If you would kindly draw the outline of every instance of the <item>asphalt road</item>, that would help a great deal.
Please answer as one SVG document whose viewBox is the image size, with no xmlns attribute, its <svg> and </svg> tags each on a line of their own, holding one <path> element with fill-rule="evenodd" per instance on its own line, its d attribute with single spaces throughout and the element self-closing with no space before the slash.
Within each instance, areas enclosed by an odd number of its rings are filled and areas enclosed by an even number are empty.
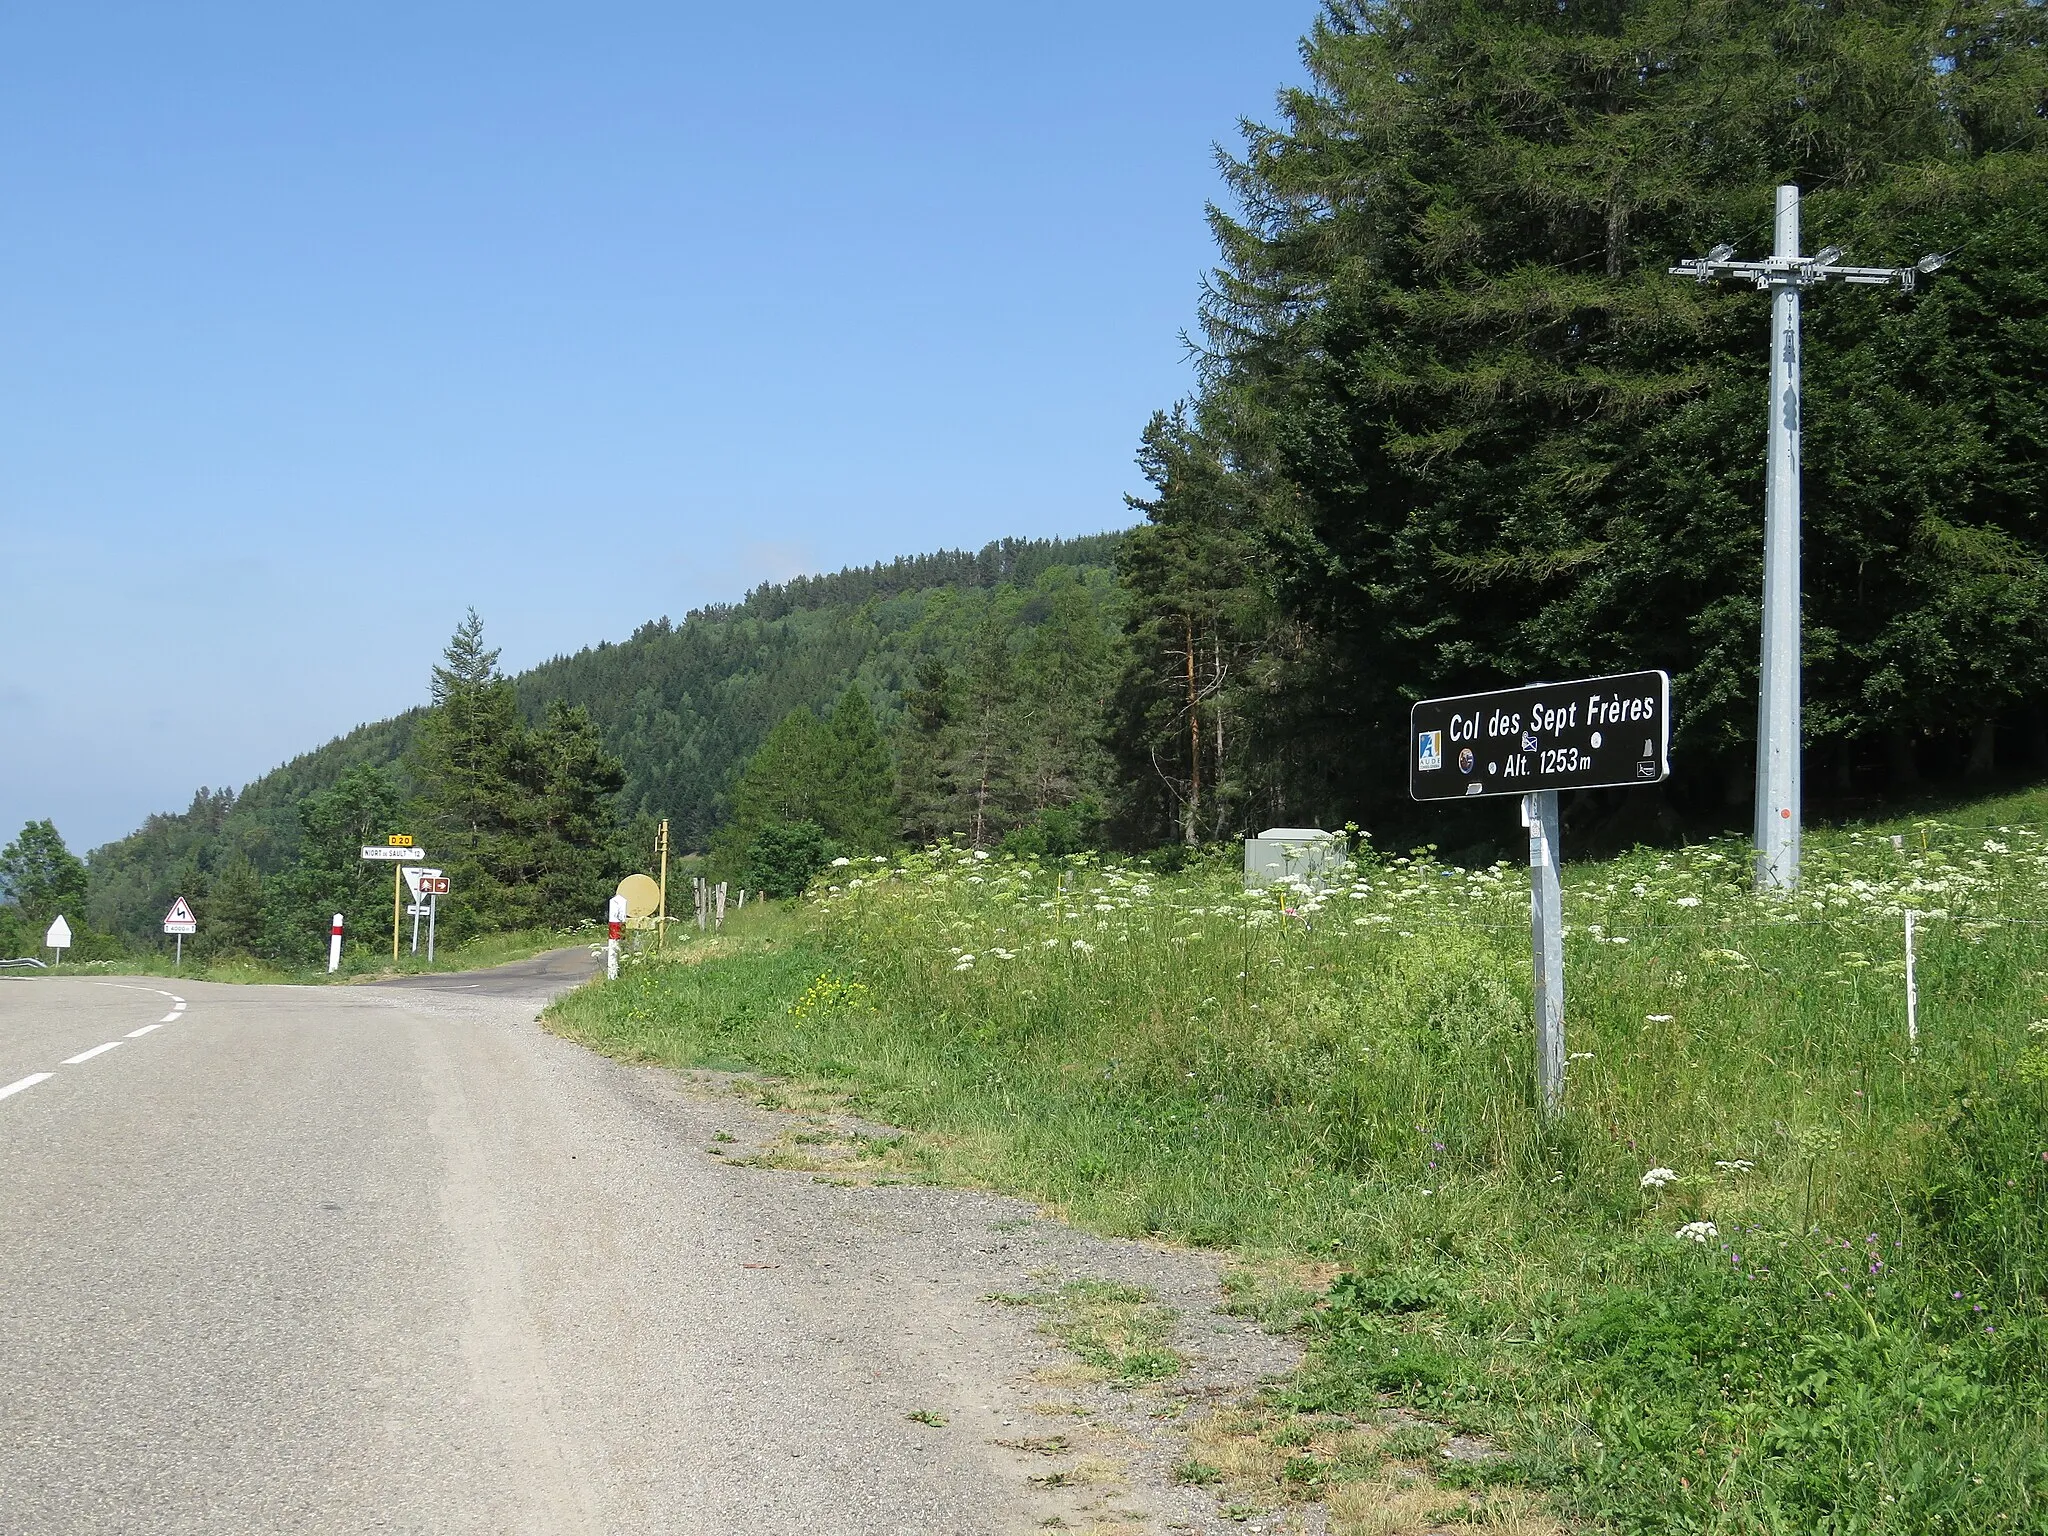
<svg viewBox="0 0 2048 1536">
<path fill-rule="evenodd" d="M 1086 1477 L 1051 1476 L 1032 1435 L 1058 1358 L 1019 1310 L 984 1300 L 1052 1270 L 1140 1278 L 1205 1318 L 1216 1275 L 1204 1260 L 1078 1238 L 990 1196 L 916 1188 L 847 1188 L 711 1156 L 776 1134 L 769 1112 L 590 1055 L 534 1026 L 539 1002 L 583 973 L 588 953 L 568 952 L 492 973 L 375 987 L 257 988 L 150 980 L 0 979 L 0 1530 L 7 1532 L 641 1532 L 817 1535 L 1015 1531 L 1136 1516 L 1210 1530 L 1207 1502 L 1164 1476 L 1176 1446 L 1113 1424 L 1116 1402 L 1060 1422 L 1101 1425 L 1109 1451 Z M 1275 1363 L 1220 1322 L 1218 1347 L 1252 1374 Z"/>
</svg>

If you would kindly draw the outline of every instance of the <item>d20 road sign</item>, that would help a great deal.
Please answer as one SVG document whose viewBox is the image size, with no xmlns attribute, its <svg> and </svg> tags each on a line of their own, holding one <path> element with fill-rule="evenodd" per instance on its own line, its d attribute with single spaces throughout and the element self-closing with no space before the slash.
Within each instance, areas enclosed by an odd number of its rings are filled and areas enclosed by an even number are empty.
<svg viewBox="0 0 2048 1536">
<path fill-rule="evenodd" d="M 375 845 L 363 845 L 360 855 L 363 860 L 382 861 L 423 861 L 427 855 L 424 850 L 409 846 Z"/>
<path fill-rule="evenodd" d="M 1425 801 L 1657 783 L 1669 776 L 1669 674 L 1647 671 L 1418 702 L 1411 710 L 1409 769 L 1411 798 Z"/>
<path fill-rule="evenodd" d="M 421 866 L 410 866 L 402 869 L 401 873 L 415 901 L 429 896 L 449 893 L 450 881 L 440 869 Z"/>
<path fill-rule="evenodd" d="M 196 918 L 183 896 L 178 896 L 163 921 L 163 932 L 168 935 L 187 935 L 196 934 Z"/>
</svg>

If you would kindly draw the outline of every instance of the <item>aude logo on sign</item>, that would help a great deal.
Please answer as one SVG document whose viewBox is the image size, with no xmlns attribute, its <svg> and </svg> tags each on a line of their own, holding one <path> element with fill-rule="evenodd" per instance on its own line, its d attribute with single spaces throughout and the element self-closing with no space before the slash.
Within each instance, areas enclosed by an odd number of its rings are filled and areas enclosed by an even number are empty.
<svg viewBox="0 0 2048 1536">
<path fill-rule="evenodd" d="M 1411 710 L 1411 797 L 1429 800 L 1654 783 L 1668 776 L 1669 678 L 1660 670 L 1419 702 Z"/>
</svg>

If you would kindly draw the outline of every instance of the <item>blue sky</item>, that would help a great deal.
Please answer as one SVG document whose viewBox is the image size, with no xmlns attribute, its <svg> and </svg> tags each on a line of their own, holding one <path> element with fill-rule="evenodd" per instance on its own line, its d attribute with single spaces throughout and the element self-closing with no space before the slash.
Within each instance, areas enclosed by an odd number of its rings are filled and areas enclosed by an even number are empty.
<svg viewBox="0 0 2048 1536">
<path fill-rule="evenodd" d="M 469 604 L 515 669 L 776 578 L 929 549 L 1120 526 L 1142 422 L 1191 386 L 1182 341 L 1211 252 L 1202 207 L 1222 192 L 1212 153 L 1294 79 L 1311 0 L 960 6 L 418 5 L 80 4 L 0 14 L 0 836 L 46 815 L 82 850 L 186 802 L 197 785 L 241 784 L 288 756 L 423 699 L 430 661 Z"/>
</svg>

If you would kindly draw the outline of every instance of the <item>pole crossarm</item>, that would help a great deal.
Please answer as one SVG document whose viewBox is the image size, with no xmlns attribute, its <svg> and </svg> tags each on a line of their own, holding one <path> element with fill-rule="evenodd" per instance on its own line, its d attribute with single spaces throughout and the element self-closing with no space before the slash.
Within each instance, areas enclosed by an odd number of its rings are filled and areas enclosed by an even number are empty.
<svg viewBox="0 0 2048 1536">
<path fill-rule="evenodd" d="M 1810 257 L 1772 258 L 1756 261 L 1738 261 L 1716 253 L 1727 248 L 1719 247 L 1705 255 L 1666 269 L 1671 276 L 1690 277 L 1700 283 L 1729 278 L 1748 280 L 1760 291 L 1784 284 L 1806 289 L 1832 279 L 1855 285 L 1896 285 L 1909 294 L 1915 290 L 1919 276 L 1931 273 L 1945 264 L 1945 255 L 1928 255 L 1910 267 L 1852 267 L 1839 265 L 1840 252 L 1829 249 Z"/>
</svg>

